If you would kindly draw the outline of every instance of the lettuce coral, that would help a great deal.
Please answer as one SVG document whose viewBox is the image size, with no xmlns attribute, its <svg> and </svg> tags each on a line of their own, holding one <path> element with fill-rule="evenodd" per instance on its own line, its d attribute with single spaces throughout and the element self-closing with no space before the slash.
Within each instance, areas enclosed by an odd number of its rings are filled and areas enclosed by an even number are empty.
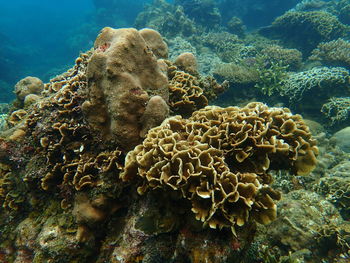
<svg viewBox="0 0 350 263">
<path fill-rule="evenodd" d="M 139 195 L 151 190 L 159 189 L 176 193 L 181 197 L 189 200 L 196 218 L 212 228 L 230 227 L 235 232 L 235 226 L 241 226 L 252 220 L 262 223 L 268 223 L 276 218 L 276 207 L 275 200 L 280 199 L 280 194 L 271 187 L 272 178 L 268 171 L 272 169 L 288 169 L 297 174 L 307 174 L 314 169 L 318 152 L 316 141 L 312 138 L 308 128 L 299 115 L 292 115 L 288 109 L 278 108 L 269 108 L 265 105 L 260 103 L 251 103 L 242 108 L 234 107 L 222 108 L 215 106 L 209 106 L 193 113 L 189 119 L 184 119 L 179 116 L 172 117 L 164 121 L 161 126 L 151 129 L 143 142 L 126 155 L 125 169 L 121 174 L 121 178 L 125 181 L 136 181 L 139 185 L 138 189 Z"/>
</svg>

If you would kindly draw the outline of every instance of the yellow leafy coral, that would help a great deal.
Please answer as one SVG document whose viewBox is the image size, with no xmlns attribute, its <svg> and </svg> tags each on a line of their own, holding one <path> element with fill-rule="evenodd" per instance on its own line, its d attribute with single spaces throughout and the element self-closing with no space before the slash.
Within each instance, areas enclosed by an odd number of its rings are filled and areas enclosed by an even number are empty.
<svg viewBox="0 0 350 263">
<path fill-rule="evenodd" d="M 280 193 L 271 188 L 272 177 L 267 173 L 271 169 L 288 169 L 297 174 L 307 174 L 315 167 L 318 150 L 309 130 L 299 115 L 292 115 L 288 109 L 282 108 L 269 108 L 261 103 L 250 103 L 245 108 L 232 107 L 224 108 L 209 106 L 193 113 L 189 119 L 184 119 L 179 116 L 169 118 L 160 126 L 150 130 L 145 140 L 126 156 L 125 168 L 120 177 L 125 181 L 135 180 L 139 182 L 138 193 L 143 194 L 150 190 L 161 189 L 168 191 L 174 191 L 181 197 L 189 200 L 196 218 L 212 228 L 230 227 L 234 232 L 236 225 L 241 226 L 252 219 L 261 223 L 268 223 L 276 218 L 276 207 L 275 200 L 280 199 Z"/>
</svg>

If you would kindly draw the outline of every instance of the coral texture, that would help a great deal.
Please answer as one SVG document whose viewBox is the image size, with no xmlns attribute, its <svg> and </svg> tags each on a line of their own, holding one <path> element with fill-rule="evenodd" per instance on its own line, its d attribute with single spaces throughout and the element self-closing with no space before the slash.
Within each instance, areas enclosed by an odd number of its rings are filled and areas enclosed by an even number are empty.
<svg viewBox="0 0 350 263">
<path fill-rule="evenodd" d="M 344 36 L 349 31 L 348 27 L 340 22 L 337 18 L 329 13 L 321 11 L 316 11 L 306 12 L 297 11 L 293 12 L 288 12 L 277 18 L 272 24 L 270 28 L 264 29 L 260 32 L 274 35 L 281 38 L 287 42 L 291 43 L 297 48 L 306 52 L 310 52 L 314 48 L 321 42 L 329 41 Z"/>
<path fill-rule="evenodd" d="M 39 99 L 40 95 L 44 88 L 44 83 L 38 78 L 29 76 L 19 81 L 15 86 L 15 92 L 18 100 L 20 104 L 25 104 L 23 105 L 28 106 Z"/>
<path fill-rule="evenodd" d="M 300 115 L 292 115 L 289 110 L 280 108 L 269 108 L 265 105 L 260 103 L 250 103 L 246 107 L 240 108 L 234 107 L 222 108 L 214 106 L 209 106 L 193 113 L 191 117 L 187 120 L 177 116 L 165 120 L 162 125 L 150 130 L 144 142 L 126 155 L 125 169 L 120 176 L 125 181 L 139 181 L 138 193 L 143 194 L 150 190 L 162 189 L 166 191 L 173 191 L 182 197 L 189 200 L 196 218 L 212 228 L 231 227 L 235 232 L 235 225 L 242 226 L 252 219 L 265 224 L 270 222 L 276 218 L 276 205 L 274 201 L 280 199 L 280 194 L 270 187 L 272 179 L 268 172 L 271 169 L 288 169 L 297 174 L 307 174 L 314 169 L 316 164 L 317 146 Z"/>
<path fill-rule="evenodd" d="M 334 124 L 344 122 L 346 125 L 346 121 L 350 118 L 350 97 L 341 97 L 337 98 L 335 97 L 331 97 L 328 102 L 322 105 L 321 111 L 325 116 L 326 118 L 330 120 L 331 124 Z"/>
<path fill-rule="evenodd" d="M 198 75 L 197 62 L 195 57 L 194 54 L 187 52 L 180 54 L 175 60 L 174 64 L 181 70 L 182 70 L 190 74 L 195 76 Z"/>
<path fill-rule="evenodd" d="M 261 52 L 261 54 L 267 63 L 278 63 L 282 66 L 287 66 L 289 71 L 294 71 L 298 70 L 301 66 L 302 62 L 302 53 L 296 49 L 287 49 L 277 45 L 272 45 L 264 48 Z"/>
<path fill-rule="evenodd" d="M 180 6 L 175 6 L 171 4 L 164 0 L 156 0 L 150 5 L 146 6 L 145 10 L 138 15 L 135 21 L 135 27 L 140 29 L 147 27 L 154 29 L 160 32 L 163 36 L 168 37 L 181 36 L 189 36 L 199 31 L 196 24 L 185 14 L 183 8 Z"/>
<path fill-rule="evenodd" d="M 208 100 L 204 94 L 203 90 L 200 86 L 197 78 L 183 71 L 178 70 L 176 66 L 170 66 L 168 72 L 169 80 L 170 78 L 169 89 L 170 95 L 169 102 L 171 110 L 176 113 L 179 114 L 189 115 L 196 110 L 204 107 L 208 105 Z"/>
<path fill-rule="evenodd" d="M 146 106 L 151 96 L 158 95 L 162 97 L 165 101 L 168 101 L 168 79 L 161 69 L 159 65 L 152 49 L 161 46 L 161 50 L 160 54 L 164 55 L 165 44 L 159 45 L 162 41 L 161 36 L 153 32 L 151 39 L 149 30 L 140 32 L 134 29 L 120 29 L 104 28 L 98 37 L 95 42 L 95 49 L 92 55 L 87 68 L 88 88 L 88 98 L 82 106 L 83 111 L 90 125 L 94 128 L 102 133 L 104 138 L 114 140 L 124 149 L 131 149 L 140 142 L 140 134 L 142 127 L 139 122 L 145 111 Z M 148 45 L 146 40 L 141 36 L 147 34 L 147 41 L 157 39 L 157 43 L 153 45 Z"/>
<path fill-rule="evenodd" d="M 315 68 L 310 70 L 296 73 L 291 73 L 287 79 L 282 84 L 280 91 L 281 95 L 286 96 L 289 100 L 292 107 L 302 111 L 313 111 L 319 113 L 322 105 L 326 103 L 329 98 L 342 96 L 348 92 L 350 84 L 349 81 L 350 78 L 349 71 L 344 68 L 338 67 L 333 68 L 323 67 Z"/>
<path fill-rule="evenodd" d="M 338 66 L 345 67 L 350 69 L 350 42 L 340 38 L 332 41 L 319 44 L 316 49 L 312 51 L 312 55 L 310 56 L 310 60 L 320 61 L 324 64 L 330 66 Z"/>
</svg>

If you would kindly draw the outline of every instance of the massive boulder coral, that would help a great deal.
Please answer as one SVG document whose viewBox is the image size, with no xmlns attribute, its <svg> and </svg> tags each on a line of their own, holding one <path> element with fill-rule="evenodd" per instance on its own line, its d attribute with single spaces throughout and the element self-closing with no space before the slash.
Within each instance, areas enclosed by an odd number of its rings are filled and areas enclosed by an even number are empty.
<svg viewBox="0 0 350 263">
<path fill-rule="evenodd" d="M 164 101 L 168 101 L 168 80 L 165 72 L 162 71 L 152 48 L 163 42 L 159 34 L 153 34 L 152 38 L 157 40 L 158 43 L 154 46 L 148 44 L 142 36 L 143 34 L 135 29 L 120 29 L 104 28 L 98 37 L 95 42 L 94 51 L 89 62 L 87 70 L 88 86 L 88 100 L 85 101 L 82 106 L 83 111 L 88 121 L 92 127 L 101 132 L 103 137 L 107 140 L 116 140 L 119 145 L 124 149 L 131 149 L 141 141 L 140 133 L 142 129 L 142 124 L 140 120 L 144 114 L 147 103 L 152 96 L 158 95 L 162 97 Z M 164 44 L 162 47 L 162 56 L 165 56 L 164 51 Z M 150 41 L 151 37 L 146 39 Z"/>
<path fill-rule="evenodd" d="M 41 92 L 42 92 L 44 88 L 44 84 L 39 78 L 33 77 L 28 76 L 28 77 L 21 79 L 15 86 L 15 91 L 17 98 L 18 101 L 16 103 L 20 106 L 28 106 L 34 102 L 40 99 Z"/>
<path fill-rule="evenodd" d="M 318 152 L 316 141 L 312 138 L 308 128 L 299 115 L 292 115 L 288 109 L 282 108 L 269 108 L 265 105 L 260 103 L 251 103 L 242 108 L 234 107 L 222 108 L 215 106 L 209 106 L 193 113 L 189 119 L 184 119 L 179 116 L 172 117 L 164 121 L 162 125 L 150 130 L 145 140 L 126 155 L 125 169 L 121 174 L 121 178 L 125 181 L 135 181 L 139 183 L 138 192 L 143 194 L 151 190 L 162 189 L 169 192 L 176 192 L 178 196 L 189 200 L 196 218 L 212 228 L 231 227 L 234 232 L 236 226 L 242 226 L 253 219 L 261 223 L 268 223 L 276 218 L 276 205 L 274 201 L 280 199 L 280 194 L 271 187 L 272 177 L 268 172 L 272 169 L 288 169 L 297 174 L 307 174 L 314 169 Z"/>
</svg>

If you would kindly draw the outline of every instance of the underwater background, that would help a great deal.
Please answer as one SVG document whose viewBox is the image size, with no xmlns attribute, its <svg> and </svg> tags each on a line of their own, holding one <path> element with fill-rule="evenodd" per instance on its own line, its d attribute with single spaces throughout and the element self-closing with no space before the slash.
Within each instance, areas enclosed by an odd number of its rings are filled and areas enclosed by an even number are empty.
<svg viewBox="0 0 350 263">
<path fill-rule="evenodd" d="M 350 263 L 350 0 L 147 0 L 120 0 L 62 1 L 15 0 L 2 3 L 0 20 L 0 263 L 52 262 L 171 263 L 278 263 Z"/>
</svg>

